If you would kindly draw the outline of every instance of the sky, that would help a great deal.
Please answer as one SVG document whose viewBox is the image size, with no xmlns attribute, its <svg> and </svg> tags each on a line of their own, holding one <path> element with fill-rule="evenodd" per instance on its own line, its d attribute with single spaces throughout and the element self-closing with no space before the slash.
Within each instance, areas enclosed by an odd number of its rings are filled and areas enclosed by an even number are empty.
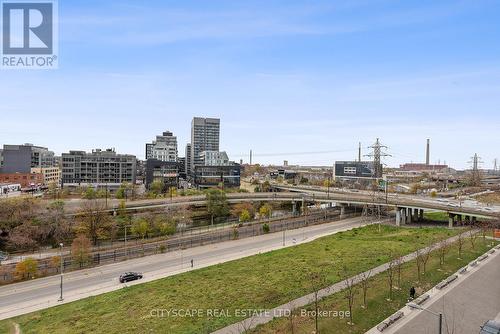
<svg viewBox="0 0 500 334">
<path fill-rule="evenodd" d="M 290 164 L 332 165 L 335 160 L 349 160 L 357 157 L 358 142 L 362 142 L 363 154 L 369 154 L 369 147 L 378 137 L 392 156 L 383 160 L 388 166 L 424 161 L 426 139 L 431 138 L 431 163 L 445 162 L 456 168 L 468 168 L 471 155 L 477 153 L 483 160 L 482 168 L 492 168 L 494 159 L 500 156 L 500 0 L 441 1 L 429 0 L 233 1 L 197 1 L 59 0 L 59 68 L 55 70 L 0 70 L 0 144 L 31 143 L 47 147 L 58 154 L 72 150 L 115 147 L 116 152 L 134 154 L 143 159 L 145 143 L 167 129 L 177 135 L 180 157 L 190 137 L 190 124 L 193 116 L 221 118 L 221 150 L 227 151 L 231 160 L 247 162 L 250 149 L 254 152 L 253 163 L 280 164 L 287 159 Z"/>
</svg>

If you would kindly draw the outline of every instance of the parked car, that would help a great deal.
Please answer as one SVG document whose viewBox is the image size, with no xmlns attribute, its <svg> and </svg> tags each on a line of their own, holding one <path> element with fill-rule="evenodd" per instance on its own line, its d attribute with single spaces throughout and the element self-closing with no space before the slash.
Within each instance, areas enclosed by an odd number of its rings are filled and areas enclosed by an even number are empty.
<svg viewBox="0 0 500 334">
<path fill-rule="evenodd" d="M 120 283 L 122 283 L 135 280 L 142 279 L 143 277 L 142 273 L 132 272 L 127 272 L 121 275 L 120 275 L 119 279 Z"/>
<path fill-rule="evenodd" d="M 490 320 L 489 320 L 482 326 L 481 327 L 481 331 L 478 333 L 481 334 L 500 334 L 500 321 Z"/>
</svg>

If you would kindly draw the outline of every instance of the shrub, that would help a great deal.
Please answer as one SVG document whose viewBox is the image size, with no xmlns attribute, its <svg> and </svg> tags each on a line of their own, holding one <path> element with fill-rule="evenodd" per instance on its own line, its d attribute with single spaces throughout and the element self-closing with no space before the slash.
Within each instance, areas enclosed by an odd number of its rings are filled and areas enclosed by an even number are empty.
<svg viewBox="0 0 500 334">
<path fill-rule="evenodd" d="M 263 224 L 262 228 L 264 233 L 268 233 L 270 232 L 270 228 L 268 224 L 266 223 L 264 224 Z"/>
</svg>

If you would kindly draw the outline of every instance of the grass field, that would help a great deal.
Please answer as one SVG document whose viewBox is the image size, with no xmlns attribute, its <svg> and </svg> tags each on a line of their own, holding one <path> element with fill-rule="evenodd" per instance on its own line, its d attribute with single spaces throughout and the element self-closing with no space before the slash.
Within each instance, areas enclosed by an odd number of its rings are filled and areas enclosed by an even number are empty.
<svg viewBox="0 0 500 334">
<path fill-rule="evenodd" d="M 477 200 L 483 203 L 489 204 L 496 205 L 500 204 L 500 192 L 497 191 L 497 192 L 481 195 L 476 197 Z"/>
<path fill-rule="evenodd" d="M 448 222 L 448 213 L 446 212 L 437 211 L 435 212 L 424 212 L 424 219 L 441 222 Z"/>
<path fill-rule="evenodd" d="M 355 274 L 384 263 L 397 254 L 406 254 L 428 245 L 434 241 L 454 235 L 458 231 L 441 228 L 420 228 L 413 229 L 382 226 L 380 232 L 378 226 L 368 226 L 321 238 L 309 243 L 249 257 L 104 294 L 29 314 L 0 322 L 0 332 L 8 332 L 14 322 L 19 324 L 23 333 L 207 333 L 242 319 L 231 314 L 199 317 L 150 317 L 151 310 L 158 309 L 174 310 L 179 309 L 226 310 L 271 308 L 310 292 L 310 272 L 322 268 L 326 275 L 327 285 L 339 281 L 338 268 L 346 266 Z"/>
<path fill-rule="evenodd" d="M 357 285 L 353 311 L 353 325 L 348 324 L 349 318 L 341 318 L 332 312 L 330 317 L 319 318 L 319 332 L 323 334 L 350 333 L 363 333 L 373 327 L 404 306 L 409 295 L 410 286 L 415 286 L 418 294 L 423 293 L 445 278 L 449 276 L 492 247 L 492 240 L 478 239 L 474 250 L 467 240 L 460 259 L 458 257 L 458 249 L 455 243 L 450 249 L 446 256 L 444 265 L 440 265 L 439 256 L 435 250 L 431 255 L 425 273 L 418 281 L 416 262 L 412 260 L 403 266 L 401 277 L 401 283 L 398 288 L 397 277 L 394 282 L 396 287 L 391 301 L 388 301 L 389 291 L 387 273 L 378 274 L 371 279 L 367 295 L 367 308 L 363 309 L 362 288 Z M 305 311 L 298 310 L 293 316 L 279 319 L 255 329 L 251 333 L 255 334 L 294 333 L 298 334 L 311 333 L 315 330 L 314 317 L 301 316 Z M 344 292 L 339 292 L 322 300 L 319 307 L 320 311 L 329 311 L 344 312 L 349 310 Z M 310 305 L 303 309 L 311 311 L 315 309 Z"/>
</svg>

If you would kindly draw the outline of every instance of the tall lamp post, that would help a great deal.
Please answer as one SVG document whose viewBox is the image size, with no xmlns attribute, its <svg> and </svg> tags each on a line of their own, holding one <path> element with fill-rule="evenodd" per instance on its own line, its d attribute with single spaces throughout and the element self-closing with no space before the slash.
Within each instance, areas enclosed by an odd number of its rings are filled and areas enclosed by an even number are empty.
<svg viewBox="0 0 500 334">
<path fill-rule="evenodd" d="M 60 296 L 58 300 L 58 301 L 62 302 L 63 300 L 63 270 L 64 266 L 63 251 L 63 243 L 61 243 L 59 244 L 60 248 Z"/>
<path fill-rule="evenodd" d="M 441 313 L 437 313 L 424 308 L 421 306 L 417 304 L 413 303 L 407 303 L 406 305 L 411 308 L 425 311 L 438 317 L 439 319 L 439 326 L 438 333 L 441 334 L 442 334 L 442 326 L 443 314 Z"/>
</svg>

